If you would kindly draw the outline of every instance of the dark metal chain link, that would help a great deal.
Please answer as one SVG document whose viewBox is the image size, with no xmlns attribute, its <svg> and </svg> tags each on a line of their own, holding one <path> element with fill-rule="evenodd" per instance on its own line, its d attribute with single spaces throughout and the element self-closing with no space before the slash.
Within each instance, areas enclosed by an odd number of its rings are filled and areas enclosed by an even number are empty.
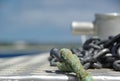
<svg viewBox="0 0 120 81">
<path fill-rule="evenodd" d="M 120 71 L 120 34 L 119 34 L 115 36 L 110 36 L 106 39 L 103 40 L 98 37 L 93 37 L 87 40 L 86 40 L 81 49 L 77 49 L 73 48 L 69 50 L 71 50 L 73 54 L 75 54 L 79 57 L 80 61 L 84 67 L 85 69 L 94 68 L 100 69 L 101 68 L 114 68 L 112 69 Z M 52 66 L 56 66 L 56 62 L 58 61 L 62 61 L 62 60 L 59 55 L 60 55 L 59 52 L 60 51 L 56 48 L 52 48 L 54 49 L 51 49 L 50 54 L 50 59 L 49 59 L 51 67 Z"/>
</svg>

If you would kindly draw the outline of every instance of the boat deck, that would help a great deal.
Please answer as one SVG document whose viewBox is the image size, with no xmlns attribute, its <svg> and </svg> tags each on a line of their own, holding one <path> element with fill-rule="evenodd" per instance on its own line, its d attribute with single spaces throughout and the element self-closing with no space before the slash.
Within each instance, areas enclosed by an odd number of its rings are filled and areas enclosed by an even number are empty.
<svg viewBox="0 0 120 81">
<path fill-rule="evenodd" d="M 58 70 L 57 67 L 50 67 L 49 65 L 48 56 L 49 58 L 49 53 L 41 53 L 43 54 L 28 55 L 15 57 L 9 58 L 0 58 L 0 81 L 77 81 L 77 79 L 74 73 L 69 73 L 71 74 L 66 73 L 66 74 Z M 111 69 L 90 69 L 88 70 L 92 75 L 94 80 L 97 81 L 120 81 L 120 73 L 119 71 L 115 71 Z"/>
</svg>

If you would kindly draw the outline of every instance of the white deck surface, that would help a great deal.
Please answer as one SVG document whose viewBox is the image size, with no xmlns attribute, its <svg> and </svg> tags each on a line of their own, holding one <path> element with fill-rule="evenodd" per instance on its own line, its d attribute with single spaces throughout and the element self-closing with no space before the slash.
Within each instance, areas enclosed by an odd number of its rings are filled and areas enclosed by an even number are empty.
<svg viewBox="0 0 120 81">
<path fill-rule="evenodd" d="M 26 55 L 27 56 L 22 56 L 11 58 L 0 58 L 0 81 L 10 81 L 8 80 L 13 81 L 76 81 L 76 78 L 74 74 L 66 74 L 62 72 L 61 72 L 55 67 L 50 67 L 49 64 L 48 60 L 49 54 L 50 53 L 45 53 L 41 54 L 37 54 L 28 56 Z M 94 80 L 97 81 L 120 81 L 120 72 L 116 71 L 114 71 L 111 69 L 89 69 L 91 70 L 87 70 L 93 75 Z"/>
</svg>

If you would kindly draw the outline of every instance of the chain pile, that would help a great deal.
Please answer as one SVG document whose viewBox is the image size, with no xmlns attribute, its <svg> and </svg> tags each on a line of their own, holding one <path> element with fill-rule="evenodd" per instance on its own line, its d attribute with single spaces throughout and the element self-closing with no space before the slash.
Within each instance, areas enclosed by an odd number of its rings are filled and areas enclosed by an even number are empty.
<svg viewBox="0 0 120 81">
<path fill-rule="evenodd" d="M 113 68 L 115 70 L 120 71 L 120 34 L 119 34 L 115 36 L 109 36 L 107 39 L 103 40 L 98 37 L 93 37 L 87 40 L 86 40 L 81 49 L 76 49 L 74 48 L 70 49 L 72 53 L 77 55 L 81 63 L 84 67 L 85 69 L 94 68 L 98 69 L 103 68 Z M 60 49 L 54 48 L 52 50 L 51 48 L 50 55 L 50 59 L 49 59 L 51 67 L 52 66 L 56 66 L 56 62 L 59 61 L 61 61 L 59 50 Z"/>
</svg>

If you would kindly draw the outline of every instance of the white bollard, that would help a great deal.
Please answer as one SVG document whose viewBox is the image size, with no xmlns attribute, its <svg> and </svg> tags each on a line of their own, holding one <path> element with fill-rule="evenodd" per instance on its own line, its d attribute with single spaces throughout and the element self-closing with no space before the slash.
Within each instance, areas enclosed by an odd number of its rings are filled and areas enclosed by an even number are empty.
<svg viewBox="0 0 120 81">
<path fill-rule="evenodd" d="M 108 13 L 106 14 L 95 14 L 95 21 L 91 22 L 72 22 L 72 33 L 76 35 L 96 35 L 104 39 L 107 38 L 107 37 L 112 35 L 112 36 L 116 35 L 120 33 L 120 14 L 118 13 Z"/>
</svg>

